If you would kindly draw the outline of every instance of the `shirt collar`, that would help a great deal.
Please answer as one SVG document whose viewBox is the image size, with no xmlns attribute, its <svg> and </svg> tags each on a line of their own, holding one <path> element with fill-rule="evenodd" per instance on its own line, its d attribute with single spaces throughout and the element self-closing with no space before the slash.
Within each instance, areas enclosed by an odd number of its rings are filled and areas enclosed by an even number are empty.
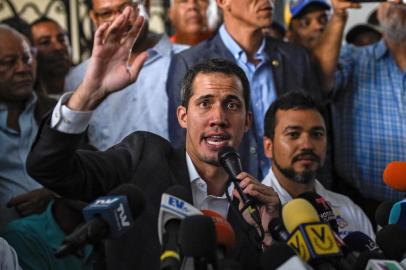
<svg viewBox="0 0 406 270">
<path fill-rule="evenodd" d="M 272 170 L 272 168 L 270 168 L 268 173 L 262 182 L 265 185 L 273 187 L 277 193 L 280 199 L 282 205 L 286 204 L 288 201 L 292 200 L 292 196 L 282 187 L 274 174 Z M 328 192 L 320 182 L 316 179 L 315 180 L 315 192 L 321 196 L 326 199 L 328 195 L 327 192 Z"/>
<path fill-rule="evenodd" d="M 147 50 L 149 56 L 146 61 L 146 63 L 149 63 L 155 60 L 156 58 L 161 57 L 170 57 L 172 53 L 172 47 L 173 45 L 166 34 L 162 34 L 162 35 L 157 44 L 151 48 Z"/>
<path fill-rule="evenodd" d="M 239 60 L 242 56 L 243 58 L 244 56 L 246 60 L 246 55 L 244 51 L 233 38 L 227 31 L 224 24 L 220 27 L 219 32 L 219 34 L 223 42 L 232 54 L 236 60 Z M 267 59 L 267 55 L 265 52 L 266 39 L 264 37 L 259 48 L 256 53 L 256 58 L 262 61 L 263 60 Z"/>
<path fill-rule="evenodd" d="M 32 97 L 26 102 L 25 107 L 23 112 L 25 112 L 31 109 L 36 103 L 38 99 L 37 95 L 34 90 L 33 92 L 32 90 Z M 0 111 L 7 111 L 7 105 L 3 103 L 0 102 Z"/>
</svg>

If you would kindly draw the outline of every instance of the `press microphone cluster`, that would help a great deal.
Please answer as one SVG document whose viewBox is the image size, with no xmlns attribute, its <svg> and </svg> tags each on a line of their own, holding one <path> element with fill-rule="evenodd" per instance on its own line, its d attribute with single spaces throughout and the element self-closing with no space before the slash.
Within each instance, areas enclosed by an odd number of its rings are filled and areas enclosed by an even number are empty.
<svg viewBox="0 0 406 270">
<path fill-rule="evenodd" d="M 136 217 L 140 215 L 144 208 L 145 201 L 142 193 L 132 184 L 123 184 L 112 191 L 106 196 L 99 197 L 93 202 L 83 208 L 84 222 L 77 227 L 70 235 L 66 236 L 61 246 L 55 253 L 55 257 L 63 257 L 71 254 L 75 254 L 87 244 L 95 245 L 106 239 L 113 238 L 117 238 L 125 234 L 133 224 Z"/>
<path fill-rule="evenodd" d="M 227 255 L 234 245 L 236 240 L 234 232 L 230 224 L 219 214 L 210 210 L 197 210 L 191 203 L 187 202 L 188 192 L 184 187 L 178 186 L 173 186 L 166 191 L 162 196 L 158 224 L 159 238 L 161 242 L 162 249 L 161 256 L 161 269 L 175 270 L 180 269 L 190 270 L 188 269 L 199 270 L 212 269 L 216 270 L 239 269 L 238 263 L 232 260 L 227 259 Z"/>
</svg>

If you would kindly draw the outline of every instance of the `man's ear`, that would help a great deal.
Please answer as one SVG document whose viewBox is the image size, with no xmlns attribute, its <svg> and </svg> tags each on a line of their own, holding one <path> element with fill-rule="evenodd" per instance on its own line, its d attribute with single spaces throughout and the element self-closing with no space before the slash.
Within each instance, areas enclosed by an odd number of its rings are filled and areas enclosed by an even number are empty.
<svg viewBox="0 0 406 270">
<path fill-rule="evenodd" d="M 271 139 L 265 136 L 264 137 L 263 142 L 264 148 L 264 152 L 265 156 L 271 159 L 273 157 L 272 152 L 273 154 L 273 144 Z"/>
<path fill-rule="evenodd" d="M 186 107 L 182 106 L 178 106 L 177 109 L 177 116 L 178 122 L 182 128 L 187 128 L 187 112 Z"/>
<path fill-rule="evenodd" d="M 222 10 L 229 10 L 230 4 L 230 2 L 233 0 L 216 0 L 218 7 Z"/>
</svg>

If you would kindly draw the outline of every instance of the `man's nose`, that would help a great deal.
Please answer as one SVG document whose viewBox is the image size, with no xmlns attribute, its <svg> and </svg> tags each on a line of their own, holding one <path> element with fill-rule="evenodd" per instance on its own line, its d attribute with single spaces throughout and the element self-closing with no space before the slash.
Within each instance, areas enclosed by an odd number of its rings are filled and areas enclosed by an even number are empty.
<svg viewBox="0 0 406 270">
<path fill-rule="evenodd" d="M 220 105 L 213 105 L 213 106 L 210 113 L 210 126 L 225 126 L 227 123 L 226 114 L 223 107 Z"/>
<path fill-rule="evenodd" d="M 299 141 L 301 150 L 302 149 L 314 149 L 314 142 L 310 135 L 308 134 L 302 134 Z"/>
</svg>

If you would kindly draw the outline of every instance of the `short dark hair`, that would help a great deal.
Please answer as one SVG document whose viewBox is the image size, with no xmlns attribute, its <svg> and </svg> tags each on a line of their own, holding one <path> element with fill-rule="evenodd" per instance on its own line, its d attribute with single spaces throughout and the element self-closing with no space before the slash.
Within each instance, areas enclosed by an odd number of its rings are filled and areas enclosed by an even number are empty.
<svg viewBox="0 0 406 270">
<path fill-rule="evenodd" d="M 30 42 L 32 42 L 32 37 L 30 28 L 30 24 L 23 19 L 17 16 L 15 16 L 3 20 L 3 21 L 0 22 L 9 26 L 25 36 L 25 37 L 29 39 Z"/>
<path fill-rule="evenodd" d="M 42 23 L 46 23 L 48 22 L 53 23 L 58 26 L 62 28 L 60 24 L 55 20 L 49 17 L 45 16 L 42 16 L 40 17 L 35 20 L 30 24 L 31 28 L 36 25 Z"/>
<path fill-rule="evenodd" d="M 181 105 L 187 108 L 190 99 L 193 94 L 193 88 L 192 90 L 193 83 L 197 75 L 200 73 L 206 74 L 211 73 L 220 73 L 228 75 L 233 75 L 237 77 L 241 82 L 243 89 L 243 96 L 247 112 L 249 110 L 250 104 L 250 87 L 249 82 L 243 70 L 236 64 L 228 60 L 222 59 L 210 59 L 202 62 L 191 67 L 187 72 L 184 77 L 182 81 L 181 90 Z"/>
<path fill-rule="evenodd" d="M 265 116 L 264 125 L 264 133 L 265 137 L 272 139 L 274 138 L 276 124 L 277 124 L 276 114 L 279 109 L 284 111 L 291 110 L 302 110 L 311 109 L 316 111 L 320 113 L 326 125 L 326 121 L 325 117 L 326 113 L 324 106 L 317 100 L 313 98 L 307 93 L 302 90 L 293 90 L 295 91 L 290 91 L 282 95 L 275 100 L 268 109 Z"/>
</svg>

